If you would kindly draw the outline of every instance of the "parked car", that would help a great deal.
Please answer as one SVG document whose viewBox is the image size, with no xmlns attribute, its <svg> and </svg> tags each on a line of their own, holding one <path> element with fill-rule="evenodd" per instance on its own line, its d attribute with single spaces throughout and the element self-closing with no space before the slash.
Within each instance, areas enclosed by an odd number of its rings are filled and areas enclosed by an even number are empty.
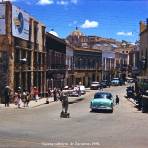
<svg viewBox="0 0 148 148">
<path fill-rule="evenodd" d="M 74 87 L 70 92 L 69 96 L 76 97 L 80 96 L 81 94 L 80 90 L 78 85 L 74 86 Z"/>
<path fill-rule="evenodd" d="M 72 90 L 71 92 L 70 90 L 69 96 L 74 97 L 79 97 L 79 95 L 77 91 L 76 90 Z"/>
<path fill-rule="evenodd" d="M 80 85 L 79 87 L 80 89 L 81 95 L 84 95 L 86 92 L 85 86 L 84 85 Z"/>
<path fill-rule="evenodd" d="M 126 79 L 127 83 L 134 83 L 134 78 L 127 77 Z"/>
<path fill-rule="evenodd" d="M 100 88 L 100 83 L 98 82 L 92 82 L 90 88 L 92 90 L 96 90 Z"/>
<path fill-rule="evenodd" d="M 100 86 L 101 84 L 103 88 L 107 88 L 105 87 L 109 86 L 109 82 L 106 80 L 102 80 L 100 84 Z"/>
<path fill-rule="evenodd" d="M 112 94 L 107 92 L 98 92 L 93 96 L 95 97 L 91 100 L 90 105 L 91 111 L 100 110 L 107 110 L 111 112 L 112 114 L 113 110 L 114 102 Z"/>
<path fill-rule="evenodd" d="M 134 87 L 130 86 L 126 88 L 127 96 L 129 98 L 134 98 Z"/>
<path fill-rule="evenodd" d="M 118 78 L 113 78 L 111 82 L 111 85 L 114 86 L 119 86 L 120 84 L 120 79 Z"/>
</svg>

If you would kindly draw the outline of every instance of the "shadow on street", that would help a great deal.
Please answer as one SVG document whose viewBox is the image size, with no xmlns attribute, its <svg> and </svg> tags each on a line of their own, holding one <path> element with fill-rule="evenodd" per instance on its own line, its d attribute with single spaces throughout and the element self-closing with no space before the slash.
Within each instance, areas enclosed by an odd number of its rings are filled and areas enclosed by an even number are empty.
<svg viewBox="0 0 148 148">
<path fill-rule="evenodd" d="M 72 104 L 79 103 L 79 102 L 84 100 L 84 98 L 81 98 L 77 99 L 73 101 L 69 101 L 69 104 Z"/>
</svg>

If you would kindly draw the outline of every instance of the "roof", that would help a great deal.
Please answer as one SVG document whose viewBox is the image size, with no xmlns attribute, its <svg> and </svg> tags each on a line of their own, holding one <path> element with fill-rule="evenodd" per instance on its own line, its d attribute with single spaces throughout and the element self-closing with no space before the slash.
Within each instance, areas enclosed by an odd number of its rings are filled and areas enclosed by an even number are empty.
<svg viewBox="0 0 148 148">
<path fill-rule="evenodd" d="M 70 36 L 85 36 L 84 33 L 81 32 L 78 28 L 77 26 L 76 29 L 76 30 L 71 33 Z"/>
<path fill-rule="evenodd" d="M 46 32 L 46 36 L 51 38 L 55 40 L 64 44 L 66 44 L 65 40 L 54 35 L 49 32 Z"/>
<path fill-rule="evenodd" d="M 101 50 L 90 48 L 74 48 L 74 50 L 80 51 L 84 51 L 95 52 L 99 52 L 97 53 L 103 52 Z"/>
</svg>

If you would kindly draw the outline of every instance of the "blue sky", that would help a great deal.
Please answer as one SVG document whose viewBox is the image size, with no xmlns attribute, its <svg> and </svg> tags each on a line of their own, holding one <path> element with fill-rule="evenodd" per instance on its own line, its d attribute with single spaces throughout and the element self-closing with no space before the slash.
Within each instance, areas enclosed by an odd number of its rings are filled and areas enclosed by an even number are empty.
<svg viewBox="0 0 148 148">
<path fill-rule="evenodd" d="M 60 37 L 64 38 L 70 34 L 74 30 L 77 25 L 83 33 L 87 35 L 94 35 L 109 38 L 113 38 L 119 40 L 125 40 L 130 42 L 134 42 L 139 39 L 139 23 L 141 19 L 145 21 L 148 16 L 148 0 L 12 0 L 15 5 L 18 6 L 36 18 L 47 26 L 48 31 L 53 28 L 59 35 Z"/>
</svg>

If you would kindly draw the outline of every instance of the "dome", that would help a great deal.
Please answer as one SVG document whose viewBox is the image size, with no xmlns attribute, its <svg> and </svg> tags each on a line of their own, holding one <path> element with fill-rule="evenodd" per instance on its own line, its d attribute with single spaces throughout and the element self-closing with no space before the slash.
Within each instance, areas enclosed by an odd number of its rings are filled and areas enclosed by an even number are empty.
<svg viewBox="0 0 148 148">
<path fill-rule="evenodd" d="M 80 31 L 76 26 L 76 30 L 71 33 L 70 35 L 73 36 L 84 36 L 84 33 L 80 32 Z"/>
<path fill-rule="evenodd" d="M 49 32 L 49 33 L 57 37 L 59 37 L 58 33 L 52 30 Z"/>
</svg>

